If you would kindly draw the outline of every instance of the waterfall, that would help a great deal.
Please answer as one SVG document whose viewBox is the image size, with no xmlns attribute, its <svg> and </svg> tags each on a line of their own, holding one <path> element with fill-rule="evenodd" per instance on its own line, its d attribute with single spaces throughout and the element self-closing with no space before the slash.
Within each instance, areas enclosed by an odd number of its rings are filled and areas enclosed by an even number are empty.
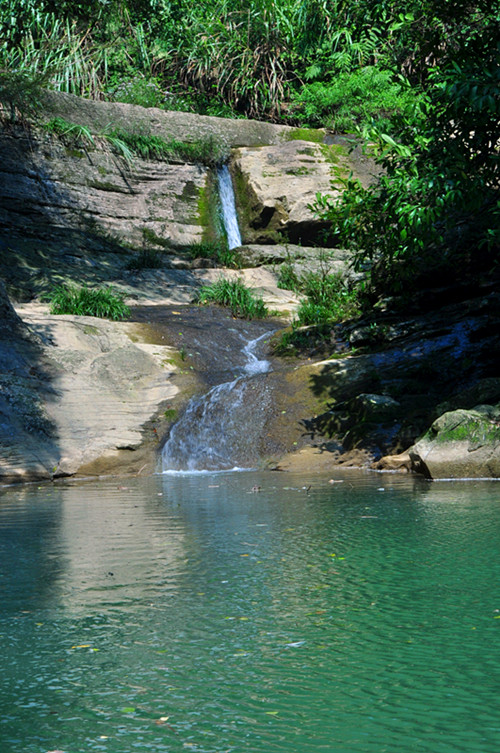
<svg viewBox="0 0 500 753">
<path fill-rule="evenodd" d="M 257 462 L 259 455 L 258 450 L 271 402 L 270 388 L 265 382 L 265 373 L 270 370 L 270 363 L 257 357 L 255 352 L 261 340 L 270 334 L 266 333 L 244 345 L 242 352 L 246 358 L 242 374 L 231 381 L 215 386 L 205 395 L 191 400 L 183 416 L 172 428 L 170 436 L 163 449 L 163 471 L 181 471 L 224 470 L 236 468 L 250 468 Z"/>
<path fill-rule="evenodd" d="M 225 164 L 217 170 L 219 193 L 221 204 L 223 221 L 227 237 L 228 247 L 230 250 L 238 247 L 242 245 L 240 231 L 238 225 L 234 192 L 230 173 L 227 165 Z"/>
</svg>

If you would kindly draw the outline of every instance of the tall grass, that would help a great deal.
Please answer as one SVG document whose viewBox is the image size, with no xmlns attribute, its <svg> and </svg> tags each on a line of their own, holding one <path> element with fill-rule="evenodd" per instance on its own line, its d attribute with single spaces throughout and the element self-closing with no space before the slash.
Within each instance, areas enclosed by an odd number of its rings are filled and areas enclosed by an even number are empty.
<svg viewBox="0 0 500 753">
<path fill-rule="evenodd" d="M 10 46 L 5 43 L 0 49 L 0 65 L 8 70 L 46 77 L 52 89 L 92 98 L 100 98 L 104 89 L 107 73 L 107 46 L 98 43 L 93 40 L 90 28 L 82 32 L 74 21 L 60 19 L 51 13 L 36 17 L 17 45 Z"/>
<path fill-rule="evenodd" d="M 231 280 L 220 278 L 219 280 L 210 285 L 202 287 L 199 293 L 198 300 L 199 304 L 215 303 L 219 305 L 228 306 L 231 310 L 234 317 L 246 319 L 262 319 L 269 315 L 268 309 L 262 299 L 254 295 L 250 289 L 239 279 Z"/>
<path fill-rule="evenodd" d="M 288 107 L 306 83 L 333 85 L 340 74 L 350 74 L 371 65 L 397 73 L 415 35 L 410 15 L 402 17 L 399 4 L 375 3 L 371 0 L 284 0 L 207 0 L 203 3 L 160 0 L 93 0 L 88 2 L 64 0 L 55 12 L 56 0 L 0 0 L 0 69 L 45 77 L 50 88 L 96 99 L 114 99 L 138 105 L 182 109 L 222 115 L 243 114 L 247 116 L 301 123 L 302 111 Z"/>
<path fill-rule="evenodd" d="M 215 5 L 215 12 L 192 19 L 192 32 L 188 42 L 187 54 L 179 55 L 174 62 L 183 81 L 201 91 L 216 94 L 225 102 L 251 117 L 261 116 L 264 112 L 273 119 L 280 115 L 281 103 L 288 97 L 291 81 L 295 78 L 293 44 L 294 30 L 290 11 L 294 4 L 293 0 L 253 0 L 244 6 L 237 6 L 230 0 L 219 0 Z"/>
<path fill-rule="evenodd" d="M 115 293 L 111 287 L 96 289 L 91 289 L 86 286 L 79 287 L 69 284 L 57 286 L 47 297 L 50 304 L 50 314 L 60 315 L 64 314 L 99 317 L 114 320 L 120 320 L 130 315 L 130 309 L 124 302 L 124 296 L 119 293 Z"/>
</svg>

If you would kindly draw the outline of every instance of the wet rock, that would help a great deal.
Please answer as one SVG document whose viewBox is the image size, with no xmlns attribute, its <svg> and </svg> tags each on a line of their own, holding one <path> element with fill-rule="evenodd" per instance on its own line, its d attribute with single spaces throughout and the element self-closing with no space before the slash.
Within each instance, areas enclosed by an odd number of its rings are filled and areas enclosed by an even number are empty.
<svg viewBox="0 0 500 753">
<path fill-rule="evenodd" d="M 407 473 L 411 472 L 412 468 L 412 462 L 408 452 L 404 452 L 397 455 L 390 455 L 382 457 L 379 461 L 375 463 L 373 467 L 377 470 L 392 472 Z"/>
<path fill-rule="evenodd" d="M 457 478 L 500 477 L 500 403 L 496 405 L 482 405 L 470 410 L 460 409 L 447 412 L 434 421 L 426 435 L 413 445 L 409 451 L 413 470 L 430 478 Z"/>
</svg>

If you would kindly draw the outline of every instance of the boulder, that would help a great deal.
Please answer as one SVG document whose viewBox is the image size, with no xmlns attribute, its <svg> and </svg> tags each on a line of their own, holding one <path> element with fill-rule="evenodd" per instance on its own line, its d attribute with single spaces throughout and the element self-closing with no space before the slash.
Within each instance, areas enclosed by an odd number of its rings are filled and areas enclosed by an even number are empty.
<svg viewBox="0 0 500 753">
<path fill-rule="evenodd" d="M 243 265 L 251 267 L 264 266 L 272 266 L 277 267 L 284 263 L 290 265 L 297 276 L 303 275 L 309 272 L 321 273 L 326 272 L 333 274 L 341 274 L 350 279 L 354 278 L 354 274 L 349 265 L 352 255 L 348 250 L 334 248 L 306 247 L 300 245 L 279 243 L 274 245 L 254 244 L 247 244 L 237 250 Z"/>
<path fill-rule="evenodd" d="M 373 464 L 374 469 L 394 473 L 409 473 L 412 469 L 412 462 L 409 453 L 404 452 L 396 455 L 387 455 L 383 457 L 377 462 Z"/>
<path fill-rule="evenodd" d="M 481 405 L 469 410 L 459 409 L 447 412 L 434 421 L 427 433 L 409 449 L 413 471 L 434 479 L 443 478 L 500 478 L 500 403 L 495 405 Z"/>
<path fill-rule="evenodd" d="M 143 468 L 155 471 L 159 439 L 150 423 L 165 400 L 171 401 L 178 392 L 171 379 L 174 368 L 169 362 L 173 350 L 164 345 L 147 344 L 141 326 L 86 317 L 49 315 L 43 307 L 28 306 L 21 310 L 24 326 L 32 332 L 31 338 L 12 337 L 0 343 L 0 478 L 4 481 L 23 481 L 69 475 L 77 471 L 91 473 L 114 470 L 139 472 Z"/>
<path fill-rule="evenodd" d="M 375 422 L 385 420 L 396 417 L 401 409 L 401 404 L 396 400 L 390 396 L 374 394 L 360 393 L 350 401 L 349 406 L 350 412 L 365 420 Z"/>
<path fill-rule="evenodd" d="M 236 200 L 242 237 L 245 244 L 278 242 L 284 237 L 294 243 L 316 241 L 328 226 L 316 217 L 311 207 L 318 193 L 326 193 L 335 198 L 340 195 L 340 188 L 332 188 L 332 181 L 338 174 L 347 175 L 351 169 L 345 147 L 338 145 L 329 146 L 300 140 L 292 140 L 281 144 L 256 148 L 246 147 L 235 150 L 231 165 L 231 169 L 236 190 Z"/>
</svg>

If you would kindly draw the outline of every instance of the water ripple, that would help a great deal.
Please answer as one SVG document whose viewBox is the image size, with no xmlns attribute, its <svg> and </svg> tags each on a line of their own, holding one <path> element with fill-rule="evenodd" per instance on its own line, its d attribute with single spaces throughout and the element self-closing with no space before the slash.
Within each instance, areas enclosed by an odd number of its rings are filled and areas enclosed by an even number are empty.
<svg viewBox="0 0 500 753">
<path fill-rule="evenodd" d="M 10 490 L 0 498 L 0 576 L 2 667 L 0 749 L 6 753 L 42 753 L 48 750 L 177 753 L 181 751 L 271 753 L 400 753 L 404 750 L 438 753 L 496 753 L 499 730 L 497 707 L 500 604 L 498 600 L 500 507 L 497 491 L 491 484 L 428 485 L 407 479 L 384 480 L 385 495 L 379 494 L 380 478 L 348 477 L 333 489 L 324 478 L 299 479 L 273 474 L 198 475 Z M 263 490 L 258 494 L 247 493 L 255 483 Z"/>
</svg>

